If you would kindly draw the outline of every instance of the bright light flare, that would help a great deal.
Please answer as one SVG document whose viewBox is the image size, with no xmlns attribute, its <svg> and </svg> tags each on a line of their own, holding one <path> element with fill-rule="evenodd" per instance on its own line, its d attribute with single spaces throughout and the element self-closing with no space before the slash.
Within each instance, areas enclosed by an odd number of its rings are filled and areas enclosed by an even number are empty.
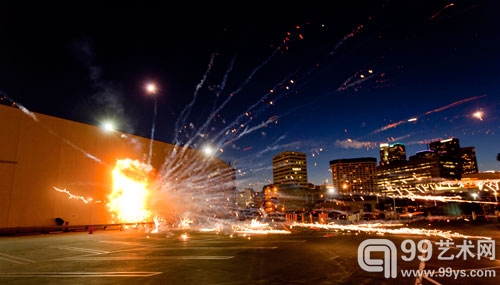
<svg viewBox="0 0 500 285">
<path fill-rule="evenodd" d="M 115 127 L 113 123 L 109 121 L 107 121 L 102 124 L 102 128 L 107 131 L 114 131 L 115 129 Z"/>
<path fill-rule="evenodd" d="M 213 154 L 214 153 L 214 149 L 210 146 L 206 145 L 208 146 L 205 146 L 203 149 L 203 153 L 204 151 L 205 155 L 209 156 Z"/>
<path fill-rule="evenodd" d="M 183 229 L 189 229 L 191 224 L 194 222 L 187 216 L 184 217 L 182 217 L 180 223 L 179 222 L 179 227 Z"/>
<path fill-rule="evenodd" d="M 157 88 L 156 84 L 152 83 L 148 83 L 145 88 L 147 92 L 147 93 L 152 94 L 156 94 L 158 89 Z"/>
<path fill-rule="evenodd" d="M 113 188 L 112 192 L 109 196 L 108 209 L 118 218 L 120 222 L 132 223 L 141 222 L 145 222 L 151 217 L 151 213 L 148 209 L 148 201 L 150 194 L 149 183 L 153 174 L 153 170 L 151 166 L 140 162 L 136 160 L 126 159 L 121 160 L 117 160 L 116 165 L 112 172 L 113 180 Z"/>
<path fill-rule="evenodd" d="M 482 121 L 483 119 L 483 112 L 481 111 L 475 111 L 477 112 L 473 113 L 473 117 L 477 118 Z"/>
</svg>

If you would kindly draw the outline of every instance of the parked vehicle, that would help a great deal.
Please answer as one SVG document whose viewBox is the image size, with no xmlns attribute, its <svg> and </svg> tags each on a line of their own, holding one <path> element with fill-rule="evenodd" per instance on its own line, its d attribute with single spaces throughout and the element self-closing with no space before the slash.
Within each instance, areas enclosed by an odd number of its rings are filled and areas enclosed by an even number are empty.
<svg viewBox="0 0 500 285">
<path fill-rule="evenodd" d="M 419 217 L 423 217 L 425 213 L 423 211 L 419 211 L 417 207 L 413 206 L 408 206 L 406 207 L 396 207 L 396 212 L 398 215 L 400 219 L 410 219 Z"/>
</svg>

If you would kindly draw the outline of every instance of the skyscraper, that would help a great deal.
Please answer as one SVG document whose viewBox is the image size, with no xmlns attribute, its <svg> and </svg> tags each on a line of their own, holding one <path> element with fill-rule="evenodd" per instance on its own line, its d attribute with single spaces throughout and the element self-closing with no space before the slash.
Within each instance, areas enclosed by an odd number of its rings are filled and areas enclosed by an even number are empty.
<svg viewBox="0 0 500 285">
<path fill-rule="evenodd" d="M 380 146 L 380 161 L 379 166 L 383 166 L 391 164 L 405 162 L 407 161 L 406 157 L 406 153 L 405 146 L 403 143 L 395 143 L 391 144 L 385 143 L 381 143 Z"/>
<path fill-rule="evenodd" d="M 479 172 L 477 162 L 475 147 L 462 147 L 461 150 L 462 171 L 462 174 L 470 174 L 477 173 Z"/>
<path fill-rule="evenodd" d="M 273 184 L 265 186 L 263 190 L 266 196 L 265 205 L 266 212 L 272 208 L 284 211 L 303 209 L 306 207 L 312 207 L 313 203 L 319 198 L 319 193 L 313 184 L 308 182 L 306 153 L 293 151 L 285 151 L 273 157 Z"/>
<path fill-rule="evenodd" d="M 363 158 L 341 159 L 330 161 L 330 167 L 332 174 L 333 187 L 340 193 L 355 192 L 373 192 L 376 188 L 376 158 L 368 157 Z"/>
<path fill-rule="evenodd" d="M 461 177 L 463 164 L 461 156 L 461 150 L 460 146 L 459 139 L 455 138 L 451 138 L 443 140 L 430 142 L 429 146 L 430 150 L 438 154 L 440 161 L 441 177 L 446 178 L 460 179 Z"/>
<path fill-rule="evenodd" d="M 273 157 L 273 184 L 293 184 L 305 187 L 308 183 L 306 153 L 301 152 L 289 151 L 285 151 Z"/>
<path fill-rule="evenodd" d="M 429 144 L 429 148 L 436 153 L 441 156 L 446 156 L 444 155 L 458 157 L 460 156 L 460 143 L 458 138 L 450 138 L 448 139 L 438 141 L 434 141 Z"/>
</svg>

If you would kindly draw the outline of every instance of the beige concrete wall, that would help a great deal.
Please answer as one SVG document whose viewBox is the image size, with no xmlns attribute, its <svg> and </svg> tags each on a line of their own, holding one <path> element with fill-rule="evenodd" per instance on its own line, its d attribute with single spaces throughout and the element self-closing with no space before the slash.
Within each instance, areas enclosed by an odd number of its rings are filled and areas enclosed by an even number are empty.
<svg viewBox="0 0 500 285">
<path fill-rule="evenodd" d="M 0 129 L 0 228 L 35 226 L 55 226 L 54 218 L 59 217 L 73 225 L 106 224 L 115 222 L 107 207 L 106 199 L 112 188 L 112 178 L 111 173 L 117 159 L 129 158 L 144 161 L 149 151 L 149 139 L 118 132 L 107 132 L 98 127 L 35 113 L 26 113 L 17 108 L 0 105 L 0 121 L 2 125 Z M 173 145 L 155 141 L 152 164 L 156 169 L 160 168 L 167 154 L 172 152 Z M 80 199 L 70 199 L 68 194 L 56 191 L 54 187 L 65 189 L 77 197 L 92 198 L 93 202 L 85 203 Z M 188 150 L 188 155 L 197 157 L 198 151 Z M 221 161 L 215 161 L 219 166 Z"/>
</svg>

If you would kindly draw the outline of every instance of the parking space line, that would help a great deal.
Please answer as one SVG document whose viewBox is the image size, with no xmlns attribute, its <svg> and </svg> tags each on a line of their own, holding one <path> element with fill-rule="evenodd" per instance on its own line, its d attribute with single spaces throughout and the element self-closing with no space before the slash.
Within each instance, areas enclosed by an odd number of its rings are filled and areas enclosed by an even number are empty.
<svg viewBox="0 0 500 285">
<path fill-rule="evenodd" d="M 0 273 L 0 278 L 4 277 L 45 277 L 49 278 L 62 277 L 148 277 L 164 273 L 162 272 L 15 272 L 11 273 Z"/>
<path fill-rule="evenodd" d="M 132 242 L 114 241 L 99 241 L 102 243 L 114 244 L 127 245 L 133 246 L 150 247 L 157 247 L 157 245 L 146 245 L 142 243 L 136 242 Z"/>
<path fill-rule="evenodd" d="M 273 246 L 241 246 L 225 247 L 219 246 L 221 247 L 208 246 L 204 247 L 187 247 L 183 248 L 165 247 L 160 247 L 151 249 L 147 249 L 151 251 L 172 250 L 201 250 L 208 250 L 227 249 L 260 249 L 267 250 L 272 249 L 276 249 L 279 247 Z"/>
<path fill-rule="evenodd" d="M 231 259 L 235 256 L 137 256 L 115 257 L 100 257 L 84 256 L 82 257 L 73 257 L 63 258 L 66 260 L 94 261 L 102 261 L 125 260 L 173 260 L 177 259 L 184 260 L 222 260 Z"/>
<path fill-rule="evenodd" d="M 8 261 L 14 263 L 21 264 L 30 263 L 34 263 L 35 261 L 18 257 L 13 256 L 5 254 L 0 253 L 0 259 Z"/>
<path fill-rule="evenodd" d="M 99 254 L 103 254 L 110 253 L 107 251 L 95 250 L 93 249 L 83 248 L 64 246 L 51 246 L 49 247 L 55 248 L 67 250 L 74 251 L 90 253 Z"/>
</svg>

